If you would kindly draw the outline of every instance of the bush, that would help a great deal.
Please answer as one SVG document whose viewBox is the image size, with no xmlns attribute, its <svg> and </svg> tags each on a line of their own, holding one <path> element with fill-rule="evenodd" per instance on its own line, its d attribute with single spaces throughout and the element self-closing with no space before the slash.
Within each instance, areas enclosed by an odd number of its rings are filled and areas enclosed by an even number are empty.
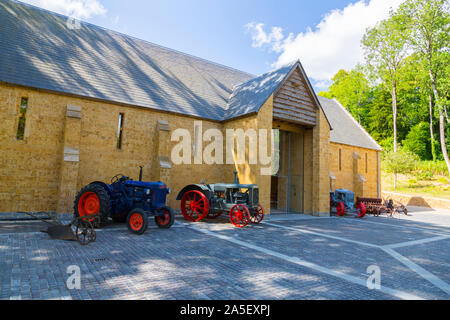
<svg viewBox="0 0 450 320">
<path fill-rule="evenodd" d="M 417 171 L 416 170 L 415 175 L 418 180 L 428 181 L 432 180 L 434 176 L 433 172 L 429 171 Z"/>
<path fill-rule="evenodd" d="M 387 173 L 402 174 L 406 174 L 412 172 L 416 168 L 416 164 L 419 160 L 417 155 L 403 148 L 399 148 L 397 152 L 394 152 L 393 150 L 383 153 L 383 167 Z"/>
<path fill-rule="evenodd" d="M 394 173 L 394 189 L 398 188 L 397 187 L 397 174 L 407 174 L 413 171 L 416 167 L 416 163 L 418 160 L 418 156 L 411 152 L 403 148 L 399 148 L 397 152 L 392 151 L 384 152 L 383 155 L 383 166 L 386 173 Z"/>
<path fill-rule="evenodd" d="M 450 184 L 450 181 L 446 178 L 444 177 L 442 177 L 438 179 L 438 183 L 443 184 Z"/>
<path fill-rule="evenodd" d="M 418 180 L 416 179 L 409 179 L 408 181 L 408 185 L 410 188 L 415 186 L 417 184 Z"/>
</svg>

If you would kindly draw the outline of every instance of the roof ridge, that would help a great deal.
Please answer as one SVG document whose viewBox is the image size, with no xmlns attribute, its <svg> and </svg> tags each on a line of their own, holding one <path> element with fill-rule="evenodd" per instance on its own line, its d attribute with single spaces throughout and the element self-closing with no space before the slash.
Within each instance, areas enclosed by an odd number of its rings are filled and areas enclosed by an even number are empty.
<svg viewBox="0 0 450 320">
<path fill-rule="evenodd" d="M 166 50 L 172 52 L 195 59 L 213 64 L 220 67 L 234 71 L 240 72 L 249 76 L 255 77 L 255 75 L 239 69 L 235 68 L 216 62 L 184 52 L 161 45 L 152 42 L 148 40 L 138 38 L 138 37 L 126 34 L 122 32 L 114 30 L 101 26 L 76 18 L 72 17 L 62 14 L 43 8 L 27 3 L 25 3 L 19 0 L 8 0 L 19 4 L 30 7 L 37 10 L 42 11 L 65 18 L 69 18 L 91 27 L 114 33 L 120 36 L 137 40 Z"/>
</svg>

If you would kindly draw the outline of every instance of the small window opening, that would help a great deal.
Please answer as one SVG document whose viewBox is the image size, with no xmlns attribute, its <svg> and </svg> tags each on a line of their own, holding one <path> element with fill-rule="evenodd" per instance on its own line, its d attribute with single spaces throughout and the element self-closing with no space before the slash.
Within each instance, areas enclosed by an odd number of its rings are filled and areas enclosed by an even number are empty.
<svg viewBox="0 0 450 320">
<path fill-rule="evenodd" d="M 122 113 L 119 114 L 119 119 L 117 135 L 117 149 L 122 149 L 123 130 L 124 120 L 124 114 Z"/>
<path fill-rule="evenodd" d="M 343 150 L 339 149 L 339 171 L 342 171 L 342 151 Z"/>
<path fill-rule="evenodd" d="M 26 120 L 26 115 L 28 102 L 28 98 L 22 98 L 21 101 L 20 109 L 19 114 L 18 128 L 17 131 L 17 140 L 24 140 L 24 136 Z"/>
<path fill-rule="evenodd" d="M 369 154 L 365 153 L 365 172 L 368 173 L 368 155 Z"/>
</svg>

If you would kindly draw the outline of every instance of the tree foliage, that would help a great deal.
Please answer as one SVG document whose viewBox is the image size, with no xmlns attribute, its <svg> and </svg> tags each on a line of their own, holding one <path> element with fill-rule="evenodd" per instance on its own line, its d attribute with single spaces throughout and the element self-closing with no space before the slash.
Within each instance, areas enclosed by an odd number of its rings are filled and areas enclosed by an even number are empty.
<svg viewBox="0 0 450 320">
<path fill-rule="evenodd" d="M 419 159 L 418 156 L 404 148 L 399 148 L 397 152 L 391 151 L 384 153 L 383 160 L 383 164 L 384 170 L 388 173 L 401 174 L 405 174 L 409 173 L 415 169 L 416 163 Z"/>
<path fill-rule="evenodd" d="M 324 97 L 337 98 L 386 151 L 394 149 L 395 141 L 399 142 L 399 150 L 404 146 L 404 152 L 412 152 L 424 160 L 436 160 L 444 159 L 450 144 L 450 112 L 449 108 L 450 90 L 450 24 L 448 0 L 406 0 L 396 12 L 391 12 L 390 17 L 367 31 L 362 41 L 365 54 L 365 65 L 356 67 L 351 70 L 341 70 L 336 74 L 328 91 L 319 93 Z M 448 166 L 450 174 L 450 161 Z"/>
</svg>

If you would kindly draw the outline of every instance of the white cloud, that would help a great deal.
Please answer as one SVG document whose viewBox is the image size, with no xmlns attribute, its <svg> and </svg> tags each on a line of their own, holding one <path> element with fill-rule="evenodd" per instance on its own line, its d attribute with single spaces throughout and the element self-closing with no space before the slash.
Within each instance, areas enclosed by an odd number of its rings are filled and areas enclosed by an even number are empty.
<svg viewBox="0 0 450 320">
<path fill-rule="evenodd" d="M 21 1 L 46 9 L 62 14 L 70 16 L 76 18 L 80 19 L 84 19 L 89 18 L 93 16 L 106 14 L 106 10 L 102 4 L 97 0 L 21 0 Z"/>
<path fill-rule="evenodd" d="M 247 31 L 251 33 L 253 43 L 251 44 L 255 48 L 261 47 L 264 45 L 271 45 L 272 47 L 271 49 L 277 52 L 280 52 L 281 48 L 280 46 L 277 46 L 281 41 L 284 38 L 283 33 L 283 29 L 280 27 L 272 27 L 270 35 L 263 30 L 265 24 L 261 23 L 257 23 L 251 22 L 246 25 Z"/>
<path fill-rule="evenodd" d="M 252 47 L 261 48 L 267 47 L 271 50 L 279 53 L 277 61 L 273 63 L 273 67 L 279 67 L 296 59 L 300 59 L 307 73 L 316 83 L 316 87 L 324 89 L 330 84 L 330 79 L 341 69 L 351 69 L 359 62 L 363 62 L 364 58 L 363 51 L 360 44 L 367 27 L 372 27 L 378 22 L 388 17 L 390 9 L 395 10 L 404 0 L 361 0 L 355 3 L 350 4 L 342 10 L 337 9 L 327 13 L 319 24 L 313 29 L 309 28 L 305 31 L 297 34 L 291 33 L 285 37 L 281 27 L 273 27 L 268 35 L 264 29 L 264 23 L 250 23 L 245 26 L 252 36 Z"/>
</svg>

